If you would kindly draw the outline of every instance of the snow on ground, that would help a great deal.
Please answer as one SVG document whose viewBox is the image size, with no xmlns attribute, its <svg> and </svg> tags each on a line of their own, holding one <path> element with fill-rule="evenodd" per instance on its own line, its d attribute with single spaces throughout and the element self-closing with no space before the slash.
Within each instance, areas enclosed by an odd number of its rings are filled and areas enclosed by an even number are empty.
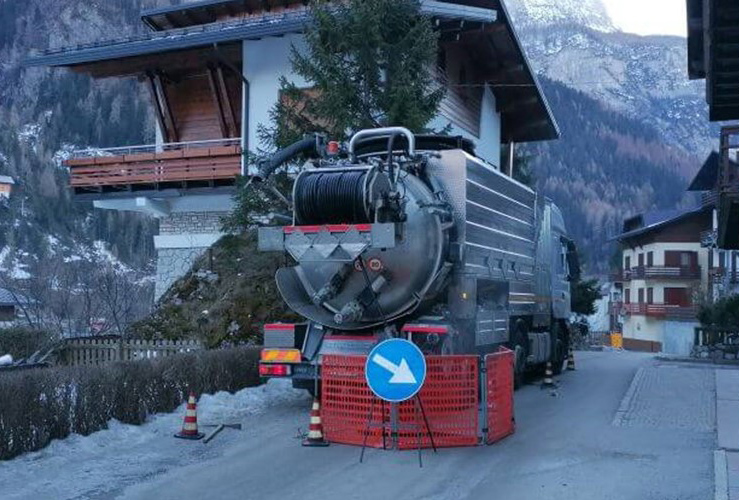
<svg viewBox="0 0 739 500">
<path fill-rule="evenodd" d="M 181 429 L 184 413 L 184 404 L 173 413 L 155 415 L 143 426 L 134 426 L 111 421 L 108 429 L 86 436 L 74 435 L 62 440 L 56 440 L 43 450 L 26 454 L 9 461 L 0 462 L 0 496 L 5 500 L 107 498 L 114 496 L 126 487 L 179 467 L 220 456 L 231 442 L 226 436 L 220 435 L 207 445 L 200 441 L 188 441 L 176 439 L 172 435 Z M 213 429 L 201 426 L 210 423 L 248 423 L 250 417 L 261 414 L 271 407 L 293 402 L 305 401 L 307 409 L 309 398 L 305 391 L 293 389 L 288 380 L 272 380 L 263 386 L 248 388 L 233 394 L 225 392 L 202 396 L 198 403 L 198 419 L 202 433 Z"/>
</svg>

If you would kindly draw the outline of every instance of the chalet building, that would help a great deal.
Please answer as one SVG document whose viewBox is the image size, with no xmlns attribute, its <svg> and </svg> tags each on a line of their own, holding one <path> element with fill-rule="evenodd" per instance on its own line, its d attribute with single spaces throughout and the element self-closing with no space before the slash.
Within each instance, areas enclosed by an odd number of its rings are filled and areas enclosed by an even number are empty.
<svg viewBox="0 0 739 500">
<path fill-rule="evenodd" d="M 611 318 L 623 328 L 624 348 L 687 355 L 692 347 L 699 306 L 739 292 L 739 252 L 721 249 L 718 243 L 719 223 L 719 197 L 716 187 L 720 181 L 721 156 L 715 152 L 705 162 L 689 186 L 688 191 L 699 193 L 701 204 L 694 209 L 652 212 L 632 217 L 624 222 L 623 231 L 618 237 L 623 253 L 622 268 L 614 281 L 617 292 L 612 303 Z"/>
<path fill-rule="evenodd" d="M 16 325 L 22 313 L 21 314 L 22 307 L 29 305 L 32 303 L 30 299 L 20 295 L 12 293 L 8 290 L 0 288 L 0 328 L 8 328 Z"/>
<path fill-rule="evenodd" d="M 706 79 L 706 98 L 709 108 L 710 121 L 739 120 L 739 29 L 739 11 L 735 0 L 687 0 L 688 24 L 688 69 L 690 79 Z M 739 125 L 723 126 L 720 140 L 718 180 L 713 189 L 716 196 L 717 214 L 716 243 L 719 248 L 739 250 L 739 164 L 736 160 L 739 153 Z"/>
<path fill-rule="evenodd" d="M 13 178 L 9 176 L 0 175 L 0 199 L 6 200 L 10 198 L 15 182 Z"/>
<path fill-rule="evenodd" d="M 679 354 L 689 354 L 693 339 L 693 330 L 697 323 L 697 306 L 707 291 L 707 285 L 712 264 L 709 260 L 709 251 L 701 245 L 701 234 L 711 226 L 712 213 L 709 209 L 701 207 L 691 210 L 644 213 L 624 221 L 623 231 L 618 238 L 622 248 L 623 259 L 621 276 L 623 301 L 615 304 L 618 314 L 622 315 L 624 348 L 628 349 Z"/>
<path fill-rule="evenodd" d="M 258 125 L 269 123 L 269 111 L 279 99 L 279 78 L 283 75 L 300 86 L 308 86 L 290 71 L 290 48 L 303 46 L 302 31 L 311 18 L 303 0 L 202 0 L 171 7 L 142 11 L 142 20 L 150 30 L 144 35 L 44 51 L 31 58 L 26 64 L 61 67 L 96 78 L 135 78 L 149 89 L 158 126 L 154 144 L 78 152 L 66 162 L 70 170 L 71 187 L 79 200 L 91 200 L 98 209 L 138 211 L 160 218 L 160 234 L 154 238 L 158 254 L 157 297 L 178 277 L 186 271 L 197 256 L 221 236 L 219 218 L 231 210 L 236 176 L 246 173 L 245 152 L 258 150 Z M 496 167 L 501 168 L 501 145 L 558 138 L 558 129 L 522 49 L 502 0 L 423 0 L 423 9 L 440 31 L 439 78 L 448 90 L 439 115 L 430 126 L 441 127 L 451 124 L 451 133 L 473 140 L 478 155 Z"/>
</svg>

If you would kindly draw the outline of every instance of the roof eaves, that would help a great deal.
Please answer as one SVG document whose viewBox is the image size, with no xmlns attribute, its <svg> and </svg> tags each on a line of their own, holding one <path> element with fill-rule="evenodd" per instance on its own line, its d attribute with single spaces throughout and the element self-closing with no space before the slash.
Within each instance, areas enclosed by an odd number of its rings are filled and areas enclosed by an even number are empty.
<svg viewBox="0 0 739 500">
<path fill-rule="evenodd" d="M 308 19 L 307 15 L 298 13 L 267 20 L 225 23 L 216 28 L 204 26 L 197 28 L 187 28 L 162 32 L 154 32 L 136 39 L 124 39 L 95 44 L 77 49 L 50 51 L 26 59 L 23 63 L 27 66 L 72 66 L 114 59 L 139 56 L 211 45 L 216 43 L 283 35 L 302 31 Z"/>
<path fill-rule="evenodd" d="M 706 207 L 699 207 L 687 210 L 673 217 L 624 233 L 618 235 L 610 239 L 609 241 L 620 241 L 644 234 L 663 227 L 670 224 L 678 222 L 686 218 L 703 212 L 709 209 Z"/>
</svg>

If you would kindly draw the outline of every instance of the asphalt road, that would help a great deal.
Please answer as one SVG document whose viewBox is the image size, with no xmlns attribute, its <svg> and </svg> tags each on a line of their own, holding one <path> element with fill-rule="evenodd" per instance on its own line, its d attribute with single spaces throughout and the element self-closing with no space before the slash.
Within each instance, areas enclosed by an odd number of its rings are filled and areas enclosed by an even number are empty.
<svg viewBox="0 0 739 500">
<path fill-rule="evenodd" d="M 424 452 L 424 467 L 419 469 L 416 452 L 368 450 L 363 464 L 359 464 L 359 448 L 336 445 L 325 448 L 303 448 L 296 436 L 298 428 L 307 428 L 308 400 L 294 400 L 244 422 L 246 430 L 222 436 L 221 455 L 155 475 L 116 492 L 115 498 L 140 499 L 326 499 L 543 499 L 705 500 L 713 497 L 712 453 L 715 447 L 714 416 L 708 409 L 715 390 L 708 385 L 713 369 L 658 362 L 647 355 L 623 352 L 578 352 L 578 371 L 562 374 L 557 397 L 531 384 L 516 393 L 517 433 L 497 445 Z"/>
</svg>

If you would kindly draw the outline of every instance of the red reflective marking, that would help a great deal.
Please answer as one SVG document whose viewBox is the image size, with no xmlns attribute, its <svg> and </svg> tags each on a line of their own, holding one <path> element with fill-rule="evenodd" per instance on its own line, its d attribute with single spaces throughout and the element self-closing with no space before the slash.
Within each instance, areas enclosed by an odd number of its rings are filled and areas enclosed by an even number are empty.
<svg viewBox="0 0 739 500">
<path fill-rule="evenodd" d="M 294 324 L 287 324 L 278 323 L 274 324 L 265 324 L 264 326 L 264 330 L 266 331 L 283 330 L 294 330 L 295 326 Z"/>
<path fill-rule="evenodd" d="M 334 225 L 316 225 L 294 226 L 284 226 L 283 229 L 284 233 L 290 234 L 299 230 L 304 233 L 317 233 L 325 229 L 331 232 L 346 232 L 352 229 L 355 229 L 360 232 L 370 232 L 372 225 L 370 224 L 336 224 Z"/>
<path fill-rule="evenodd" d="M 374 341 L 378 339 L 374 336 L 340 336 L 329 336 L 325 337 L 325 340 L 339 340 L 360 341 Z"/>
<path fill-rule="evenodd" d="M 420 333 L 433 333 L 444 334 L 448 333 L 448 328 L 441 326 L 434 326 L 412 325 L 405 325 L 402 330 L 403 332 Z"/>
<path fill-rule="evenodd" d="M 286 376 L 290 375 L 290 367 L 286 365 L 280 365 L 272 364 L 270 365 L 260 364 L 259 368 L 259 372 L 261 376 Z"/>
</svg>

